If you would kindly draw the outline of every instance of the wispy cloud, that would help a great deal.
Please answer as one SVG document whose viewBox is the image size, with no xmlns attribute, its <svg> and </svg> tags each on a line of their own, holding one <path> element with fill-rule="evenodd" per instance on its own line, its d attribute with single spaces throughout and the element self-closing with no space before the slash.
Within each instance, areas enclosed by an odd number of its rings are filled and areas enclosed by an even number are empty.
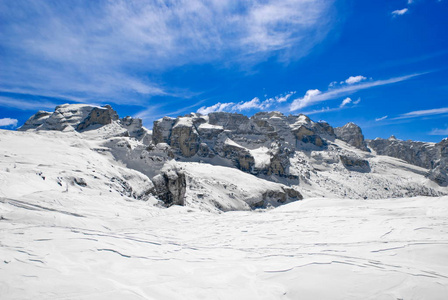
<svg viewBox="0 0 448 300">
<path fill-rule="evenodd" d="M 347 105 L 352 102 L 352 99 L 348 97 L 344 99 L 340 105 L 341 108 L 346 106 Z"/>
<path fill-rule="evenodd" d="M 0 127 L 17 127 L 18 121 L 17 119 L 7 118 L 3 118 L 1 119 L 0 120 Z"/>
<path fill-rule="evenodd" d="M 394 16 L 397 16 L 406 14 L 408 12 L 408 8 L 403 8 L 403 9 L 392 11 L 392 13 L 390 13 Z"/>
<path fill-rule="evenodd" d="M 131 104 L 143 104 L 154 95 L 172 95 L 171 87 L 167 87 L 161 82 L 148 77 L 148 72 L 161 71 L 186 64 L 225 61 L 256 63 L 274 55 L 286 59 L 298 58 L 307 54 L 313 46 L 324 38 L 331 27 L 331 12 L 333 1 L 309 0 L 251 0 L 247 1 L 193 0 L 161 1 L 137 0 L 92 1 L 88 0 L 46 1 L 17 0 L 0 2 L 0 17 L 2 24 L 0 35 L 0 45 L 2 49 L 2 71 L 0 75 L 0 89 L 16 87 L 28 92 L 40 94 L 56 93 L 71 97 L 77 97 L 119 103 L 122 99 Z"/>
<path fill-rule="evenodd" d="M 399 116 L 394 118 L 395 120 L 402 119 L 416 118 L 421 117 L 425 117 L 439 115 L 448 114 L 448 107 L 443 107 L 445 108 L 439 108 L 424 110 L 413 111 L 406 113 L 402 114 Z"/>
<path fill-rule="evenodd" d="M 57 103 L 52 102 L 43 100 L 36 101 L 30 100 L 25 100 L 7 97 L 0 96 L 0 106 L 9 107 L 21 110 L 32 110 L 49 109 L 53 110 L 57 104 Z"/>
<path fill-rule="evenodd" d="M 242 101 L 237 103 L 233 102 L 222 103 L 220 102 L 208 107 L 204 106 L 198 109 L 197 112 L 203 114 L 207 114 L 213 112 L 218 112 L 222 111 L 231 112 L 239 112 L 249 110 L 274 110 L 282 103 L 286 102 L 296 92 L 290 92 L 285 94 L 269 98 L 262 101 L 257 97 L 255 97 L 249 101 Z"/>
<path fill-rule="evenodd" d="M 351 94 L 360 90 L 368 89 L 374 87 L 386 85 L 408 80 L 414 77 L 421 75 L 426 73 L 417 73 L 419 74 L 414 74 L 403 76 L 382 80 L 370 81 L 357 84 L 346 85 L 338 86 L 334 88 L 331 88 L 324 92 L 317 89 L 312 90 L 308 90 L 303 97 L 295 99 L 291 104 L 289 110 L 294 111 L 325 101 L 345 96 Z"/>
<path fill-rule="evenodd" d="M 447 136 L 448 138 L 448 127 L 444 129 L 438 129 L 440 128 L 433 129 L 430 133 L 429 131 L 429 135 L 436 135 Z"/>
<path fill-rule="evenodd" d="M 376 122 L 384 120 L 388 118 L 388 117 L 386 114 L 385 116 L 378 118 L 375 119 Z"/>
</svg>

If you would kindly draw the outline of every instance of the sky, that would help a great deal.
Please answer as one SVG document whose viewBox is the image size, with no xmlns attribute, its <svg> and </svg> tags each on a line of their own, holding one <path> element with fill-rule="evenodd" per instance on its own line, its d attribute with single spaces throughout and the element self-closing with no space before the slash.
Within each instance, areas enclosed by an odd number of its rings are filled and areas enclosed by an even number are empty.
<svg viewBox="0 0 448 300">
<path fill-rule="evenodd" d="M 437 142 L 448 136 L 448 0 L 224 0 L 67 0 L 63 1 L 49 0 L 0 0 L 0 129 L 16 129 L 38 110 L 53 111 L 56 105 L 67 103 L 83 103 L 95 105 L 111 104 L 121 117 L 130 116 L 142 118 L 145 126 L 151 129 L 153 121 L 165 116 L 174 117 L 194 112 L 205 114 L 216 111 L 234 112 L 250 116 L 259 111 L 279 111 L 287 115 L 304 113 L 315 121 L 324 120 L 337 127 L 352 121 L 361 127 L 366 138 L 387 138 L 394 134 L 398 139 Z"/>
</svg>

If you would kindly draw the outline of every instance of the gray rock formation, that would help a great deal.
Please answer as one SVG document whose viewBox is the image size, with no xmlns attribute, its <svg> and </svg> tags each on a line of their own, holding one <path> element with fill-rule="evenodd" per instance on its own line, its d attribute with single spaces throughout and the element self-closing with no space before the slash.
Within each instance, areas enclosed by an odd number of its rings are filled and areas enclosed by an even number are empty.
<svg viewBox="0 0 448 300">
<path fill-rule="evenodd" d="M 333 128 L 327 122 L 314 122 L 304 115 L 294 116 L 286 116 L 278 112 L 260 112 L 250 118 L 240 114 L 221 112 L 216 112 L 205 116 L 198 114 L 192 114 L 174 119 L 166 117 L 154 122 L 153 133 L 153 144 L 165 143 L 172 147 L 177 159 L 183 160 L 196 158 L 206 162 L 212 160 L 223 165 L 230 164 L 241 170 L 254 174 L 262 174 L 280 176 L 289 176 L 288 171 L 289 157 L 297 150 L 323 150 L 335 136 Z M 270 156 L 269 162 L 263 165 L 257 164 L 257 159 L 252 152 L 258 149 L 265 149 Z"/>
<path fill-rule="evenodd" d="M 265 208 L 269 206 L 276 206 L 284 203 L 293 201 L 302 200 L 303 196 L 297 191 L 291 188 L 282 188 L 282 191 L 274 191 L 270 190 L 263 193 L 262 197 L 262 201 L 253 205 L 253 208 Z"/>
<path fill-rule="evenodd" d="M 400 140 L 392 136 L 388 139 L 377 138 L 368 142 L 370 148 L 374 150 L 379 155 L 385 155 L 401 159 L 411 164 L 429 169 L 428 178 L 429 178 L 441 186 L 448 186 L 448 138 L 443 139 L 441 142 L 435 144 L 408 140 L 408 141 Z"/>
<path fill-rule="evenodd" d="M 18 128 L 19 131 L 24 131 L 32 129 L 35 129 L 42 125 L 52 114 L 51 112 L 43 111 L 38 111 L 38 112 L 29 118 L 25 123 L 25 124 Z"/>
<path fill-rule="evenodd" d="M 184 197 L 186 190 L 186 179 L 185 175 L 182 171 L 176 170 L 171 169 L 171 170 L 164 171 L 160 174 L 152 178 L 154 186 L 153 194 L 163 201 L 167 206 L 176 205 L 185 205 L 185 201 Z"/>
<path fill-rule="evenodd" d="M 414 165 L 429 169 L 434 168 L 437 160 L 440 159 L 440 151 L 436 145 L 429 143 L 408 140 L 408 141 L 399 140 L 392 136 L 388 139 L 377 138 L 368 142 L 369 147 L 375 151 L 379 155 L 385 155 L 401 159 Z"/>
<path fill-rule="evenodd" d="M 368 161 L 354 156 L 340 155 L 340 159 L 345 168 L 352 171 L 363 172 L 370 172 L 370 165 Z"/>
<path fill-rule="evenodd" d="M 350 122 L 351 123 L 348 123 L 342 127 L 338 127 L 334 129 L 337 138 L 338 138 L 359 149 L 365 151 L 369 151 L 366 144 L 361 128 L 355 124 Z"/>
<path fill-rule="evenodd" d="M 80 131 L 88 129 L 91 125 L 98 125 L 100 126 L 109 124 L 114 121 L 118 120 L 118 115 L 115 110 L 114 111 L 110 105 L 106 105 L 103 107 L 94 107 L 83 121 L 76 126 L 76 131 Z"/>
<path fill-rule="evenodd" d="M 111 134 L 117 136 L 127 136 L 135 138 L 142 141 L 148 145 L 151 141 L 150 132 L 142 126 L 142 120 L 129 117 L 119 119 L 118 115 L 114 109 L 109 105 L 98 107 L 81 104 L 64 104 L 56 107 L 54 112 L 39 111 L 27 120 L 24 125 L 17 129 L 20 131 L 35 130 L 75 131 L 82 132 L 97 129 L 110 124 L 115 124 L 119 126 L 111 130 Z"/>
</svg>

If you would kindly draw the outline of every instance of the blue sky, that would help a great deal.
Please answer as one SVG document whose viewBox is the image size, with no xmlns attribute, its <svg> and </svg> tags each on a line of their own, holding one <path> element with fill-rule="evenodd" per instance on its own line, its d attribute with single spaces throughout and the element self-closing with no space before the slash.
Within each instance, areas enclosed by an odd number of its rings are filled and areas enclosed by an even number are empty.
<svg viewBox="0 0 448 300">
<path fill-rule="evenodd" d="M 228 0 L 141 0 L 137 1 L 113 0 L 68 0 L 64 1 L 0 0 L 0 128 L 15 129 L 37 110 L 53 110 L 55 105 L 66 103 L 111 104 L 121 116 L 141 117 L 148 128 L 154 120 L 164 116 L 177 116 L 192 112 L 226 111 L 252 115 L 258 111 L 275 110 L 288 114 L 306 113 L 314 120 L 324 120 L 336 127 L 352 121 L 361 126 L 367 138 L 388 137 L 394 133 L 398 138 L 437 142 L 448 135 L 448 0 L 250 0 L 244 1 Z"/>
</svg>

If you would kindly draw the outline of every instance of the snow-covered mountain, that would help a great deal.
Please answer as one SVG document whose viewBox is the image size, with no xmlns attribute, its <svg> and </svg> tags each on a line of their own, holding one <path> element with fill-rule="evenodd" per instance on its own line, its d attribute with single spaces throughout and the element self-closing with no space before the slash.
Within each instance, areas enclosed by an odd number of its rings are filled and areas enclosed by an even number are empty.
<svg viewBox="0 0 448 300">
<path fill-rule="evenodd" d="M 447 253 L 448 191 L 446 184 L 447 139 L 437 144 L 392 140 L 365 141 L 360 128 L 352 123 L 336 129 L 324 122 L 314 122 L 304 115 L 285 116 L 278 112 L 260 113 L 252 117 L 229 113 L 193 114 L 176 118 L 164 118 L 154 122 L 153 132 L 144 128 L 141 121 L 130 117 L 120 118 L 110 106 L 60 105 L 52 112 L 38 111 L 17 131 L 0 130 L 0 299 L 191 299 L 206 298 L 229 299 L 443 299 L 448 293 Z"/>
<path fill-rule="evenodd" d="M 445 140 L 438 144 L 421 143 L 413 142 L 408 151 L 405 145 L 412 143 L 395 141 L 392 146 L 383 140 L 365 141 L 360 128 L 352 123 L 336 129 L 325 122 L 314 122 L 304 115 L 286 116 L 277 112 L 259 113 L 250 118 L 243 115 L 220 112 L 207 115 L 192 114 L 176 118 L 165 118 L 155 121 L 152 132 L 142 127 L 141 120 L 128 117 L 120 119 L 111 106 L 99 107 L 78 104 L 57 106 L 53 113 L 40 111 L 31 117 L 17 132 L 3 131 L 2 143 L 9 145 L 31 144 L 35 153 L 46 149 L 42 156 L 51 153 L 52 164 L 47 163 L 45 168 L 37 168 L 34 173 L 46 175 L 46 182 L 55 184 L 60 189 L 73 185 L 88 191 L 103 191 L 94 184 L 99 182 L 117 193 L 144 200 L 153 197 L 159 200 L 161 205 L 179 204 L 210 210 L 242 210 L 260 207 L 275 206 L 308 197 L 337 197 L 356 199 L 370 199 L 417 196 L 439 196 L 448 194 L 448 189 L 442 180 L 446 176 L 447 144 Z M 66 162 L 81 158 L 81 153 L 88 158 L 88 165 L 84 158 L 75 170 L 65 167 Z M 33 155 L 23 153 L 23 160 L 31 160 L 27 163 L 32 165 Z M 21 149 L 28 151 L 28 147 L 14 149 L 19 156 Z M 17 166 L 17 157 L 10 161 Z M 111 167 L 103 167 L 106 160 Z M 438 176 L 434 176 L 434 170 L 438 170 Z"/>
</svg>

